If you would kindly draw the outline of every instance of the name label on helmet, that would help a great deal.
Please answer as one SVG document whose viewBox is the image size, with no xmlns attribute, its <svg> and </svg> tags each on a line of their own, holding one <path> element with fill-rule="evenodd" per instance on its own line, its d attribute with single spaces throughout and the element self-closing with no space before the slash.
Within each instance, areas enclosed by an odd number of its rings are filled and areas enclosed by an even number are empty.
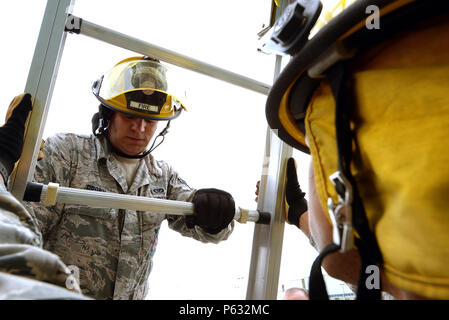
<svg viewBox="0 0 449 320">
<path fill-rule="evenodd" d="M 158 106 L 141 103 L 133 101 L 130 101 L 129 105 L 129 109 L 151 113 L 159 114 L 159 108 Z"/>
</svg>

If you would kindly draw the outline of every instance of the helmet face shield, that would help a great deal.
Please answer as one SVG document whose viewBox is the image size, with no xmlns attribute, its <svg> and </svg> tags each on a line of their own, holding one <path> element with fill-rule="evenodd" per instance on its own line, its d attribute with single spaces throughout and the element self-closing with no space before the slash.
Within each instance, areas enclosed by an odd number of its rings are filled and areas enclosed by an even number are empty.
<svg viewBox="0 0 449 320">
<path fill-rule="evenodd" d="M 120 94 L 131 91 L 137 90 L 148 89 L 146 93 L 150 96 L 153 90 L 167 91 L 167 87 L 166 76 L 167 68 L 156 62 L 147 60 L 140 60 L 136 61 L 130 61 L 119 64 L 105 74 L 103 80 L 99 93 L 102 98 L 106 100 L 111 99 Z"/>
<path fill-rule="evenodd" d="M 92 88 L 94 95 L 99 99 L 101 103 L 114 110 L 138 117 L 149 119 L 162 120 L 169 120 L 178 116 L 182 109 L 185 109 L 184 105 L 175 97 L 167 92 L 168 87 L 166 78 L 167 68 L 158 62 L 150 60 L 144 60 L 142 56 L 134 58 L 127 59 L 118 64 L 104 75 L 101 79 L 95 82 Z"/>
</svg>

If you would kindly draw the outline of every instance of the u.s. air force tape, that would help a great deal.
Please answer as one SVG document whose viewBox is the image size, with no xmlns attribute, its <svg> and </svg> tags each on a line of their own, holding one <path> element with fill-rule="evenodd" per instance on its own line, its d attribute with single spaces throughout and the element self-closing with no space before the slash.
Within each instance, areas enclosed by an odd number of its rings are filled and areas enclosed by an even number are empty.
<svg viewBox="0 0 449 320">
<path fill-rule="evenodd" d="M 47 187 L 46 194 L 45 198 L 44 205 L 48 206 L 52 206 L 56 204 L 56 200 L 59 184 L 50 182 Z"/>
<path fill-rule="evenodd" d="M 250 210 L 244 209 L 243 209 L 239 207 L 239 208 L 241 215 L 238 221 L 239 223 L 243 223 L 243 224 L 247 222 L 248 221 L 249 211 Z"/>
</svg>

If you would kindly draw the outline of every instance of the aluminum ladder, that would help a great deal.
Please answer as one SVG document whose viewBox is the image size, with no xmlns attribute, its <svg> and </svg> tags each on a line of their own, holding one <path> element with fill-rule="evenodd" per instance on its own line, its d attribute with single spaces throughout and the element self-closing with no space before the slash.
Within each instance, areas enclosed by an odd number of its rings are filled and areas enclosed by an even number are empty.
<svg viewBox="0 0 449 320">
<path fill-rule="evenodd" d="M 252 79 L 242 76 L 152 44 L 95 24 L 72 15 L 75 0 L 48 0 L 24 92 L 30 93 L 33 98 L 33 109 L 25 136 L 23 152 L 15 172 L 10 178 L 10 188 L 13 195 L 22 201 L 27 183 L 32 181 L 40 145 L 62 53 L 68 33 L 80 34 L 145 55 L 149 55 L 168 63 L 200 73 L 263 94 L 268 94 L 270 86 Z M 259 194 L 258 211 L 271 212 L 271 224 L 255 224 L 253 243 L 246 299 L 251 300 L 275 300 L 277 295 L 284 229 L 284 196 L 283 191 L 286 161 L 292 154 L 292 148 L 284 143 L 267 127 L 265 149 Z M 281 56 L 276 56 L 274 78 L 279 74 L 281 67 Z M 280 0 L 280 10 L 276 10 L 276 18 L 287 5 L 287 0 Z"/>
</svg>

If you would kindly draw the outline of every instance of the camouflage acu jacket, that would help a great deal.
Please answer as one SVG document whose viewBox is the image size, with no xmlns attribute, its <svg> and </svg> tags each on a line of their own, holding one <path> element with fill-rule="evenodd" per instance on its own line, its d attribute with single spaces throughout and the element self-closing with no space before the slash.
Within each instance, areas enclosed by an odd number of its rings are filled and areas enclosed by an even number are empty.
<svg viewBox="0 0 449 320">
<path fill-rule="evenodd" d="M 79 287 L 70 270 L 56 255 L 40 248 L 40 240 L 36 233 L 35 223 L 22 204 L 18 201 L 8 192 L 2 183 L 0 183 L 0 300 L 6 300 L 17 299 L 21 300 L 36 299 L 84 299 L 80 294 Z"/>
<path fill-rule="evenodd" d="M 227 238 L 234 228 L 233 222 L 217 235 L 210 235 L 198 227 L 188 229 L 183 216 L 172 216 L 163 214 L 119 209 L 103 209 L 61 204 L 49 207 L 38 204 L 30 204 L 30 211 L 37 219 L 46 249 L 56 254 L 69 266 L 75 266 L 79 271 L 79 282 L 83 294 L 98 299 L 142 299 L 146 296 L 148 288 L 148 278 L 152 268 L 152 259 L 156 249 L 158 234 L 162 221 L 167 218 L 169 227 L 186 236 L 205 242 L 216 243 Z M 167 163 L 155 160 L 151 154 L 141 160 L 133 184 L 128 188 L 125 177 L 120 165 L 110 151 L 110 147 L 106 139 L 100 137 L 69 134 L 59 134 L 46 140 L 43 159 L 36 165 L 35 180 L 41 183 L 57 182 L 60 186 L 182 201 L 190 201 L 196 189 L 191 189 Z"/>
</svg>

